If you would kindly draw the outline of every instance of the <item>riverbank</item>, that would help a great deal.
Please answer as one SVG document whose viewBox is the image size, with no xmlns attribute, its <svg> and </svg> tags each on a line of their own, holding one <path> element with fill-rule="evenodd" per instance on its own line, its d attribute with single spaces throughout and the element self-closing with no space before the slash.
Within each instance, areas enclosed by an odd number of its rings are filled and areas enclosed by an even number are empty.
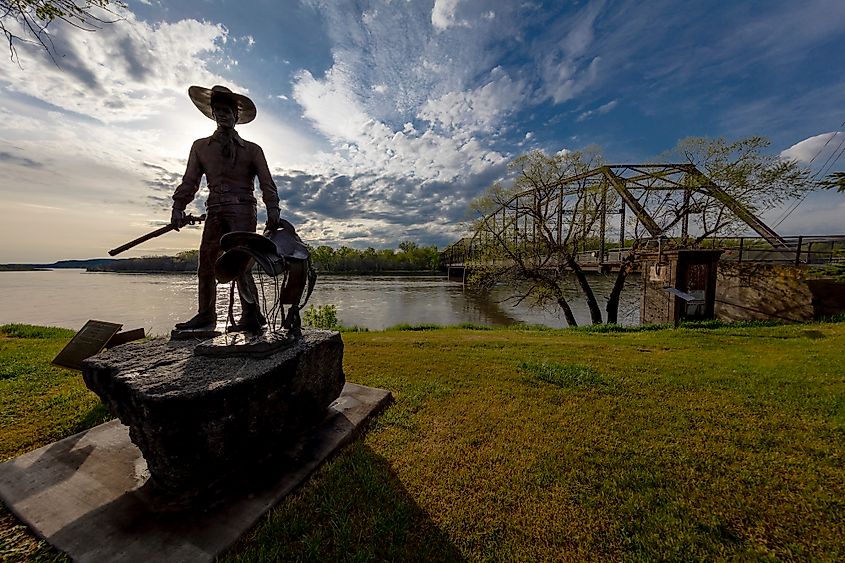
<svg viewBox="0 0 845 563">
<path fill-rule="evenodd" d="M 845 557 L 845 361 L 845 323 L 768 326 L 712 324 L 708 328 L 531 330 L 485 329 L 394 330 L 343 334 L 346 347 L 344 366 L 348 381 L 391 389 L 397 402 L 373 423 L 367 435 L 322 468 L 305 487 L 284 501 L 227 555 L 228 560 L 364 559 L 395 560 L 768 559 L 839 560 Z M 0 327 L 0 402 L 3 414 L 0 458 L 5 459 L 99 423 L 108 416 L 77 373 L 50 366 L 49 361 L 72 335 L 68 330 Z M 52 553 L 4 514 L 0 518 L 0 558 Z"/>
</svg>

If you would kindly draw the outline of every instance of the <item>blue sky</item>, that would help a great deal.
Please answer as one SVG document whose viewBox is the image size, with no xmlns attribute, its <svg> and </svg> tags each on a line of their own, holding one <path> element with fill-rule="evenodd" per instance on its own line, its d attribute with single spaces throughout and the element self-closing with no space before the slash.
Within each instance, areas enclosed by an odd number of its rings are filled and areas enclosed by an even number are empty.
<svg viewBox="0 0 845 563">
<path fill-rule="evenodd" d="M 845 140 L 845 77 L 841 60 L 845 33 L 845 2 L 838 0 L 716 2 L 388 0 L 360 1 L 151 1 L 129 1 L 122 20 L 93 33 L 53 24 L 59 69 L 39 50 L 19 46 L 22 67 L 0 56 L 0 262 L 94 257 L 165 222 L 193 139 L 209 135 L 215 126 L 187 100 L 188 86 L 222 84 L 249 95 L 259 108 L 256 121 L 238 128 L 242 136 L 263 146 L 282 198 L 282 212 L 312 244 L 392 247 L 405 238 L 442 246 L 459 237 L 468 202 L 505 173 L 507 161 L 532 148 L 553 152 L 598 144 L 609 162 L 654 161 L 683 137 L 764 135 L 772 140 L 771 152 L 808 161 L 821 150 L 817 166 Z M 810 195 L 777 229 L 783 235 L 844 232 L 845 196 L 828 192 Z M 198 229 L 164 236 L 135 250 L 134 255 L 170 253 L 199 246 Z M 776 209 L 766 218 L 775 224 L 783 212 Z M 193 210 L 201 211 L 204 195 L 201 191 Z"/>
</svg>

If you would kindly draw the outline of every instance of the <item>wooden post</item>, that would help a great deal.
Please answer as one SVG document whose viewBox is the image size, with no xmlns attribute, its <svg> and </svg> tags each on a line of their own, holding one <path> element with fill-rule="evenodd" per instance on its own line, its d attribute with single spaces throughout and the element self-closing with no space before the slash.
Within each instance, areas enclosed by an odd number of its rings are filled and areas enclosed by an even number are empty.
<svg viewBox="0 0 845 563">
<path fill-rule="evenodd" d="M 803 236 L 799 236 L 797 246 L 795 260 L 795 265 L 796 267 L 800 265 L 800 258 L 803 239 Z"/>
</svg>

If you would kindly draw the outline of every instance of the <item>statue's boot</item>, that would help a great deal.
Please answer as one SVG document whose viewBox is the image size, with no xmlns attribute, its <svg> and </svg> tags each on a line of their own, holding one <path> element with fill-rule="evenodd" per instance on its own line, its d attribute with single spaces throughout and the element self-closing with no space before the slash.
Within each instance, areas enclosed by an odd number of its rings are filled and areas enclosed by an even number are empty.
<svg viewBox="0 0 845 563">
<path fill-rule="evenodd" d="M 285 319 L 283 326 L 287 329 L 289 334 L 295 338 L 302 337 L 301 319 L 298 306 L 294 305 L 290 307 L 288 314 Z"/>
<path fill-rule="evenodd" d="M 242 312 L 238 321 L 227 330 L 233 332 L 248 331 L 246 332 L 258 333 L 261 331 L 261 327 L 267 324 L 266 318 L 261 313 L 257 300 L 258 292 L 253 278 L 251 272 L 247 271 L 238 278 L 237 285 Z"/>
<path fill-rule="evenodd" d="M 213 276 L 200 276 L 198 286 L 198 313 L 192 318 L 185 322 L 177 323 L 174 327 L 178 330 L 195 330 L 205 328 L 213 328 L 216 324 L 216 283 Z"/>
</svg>

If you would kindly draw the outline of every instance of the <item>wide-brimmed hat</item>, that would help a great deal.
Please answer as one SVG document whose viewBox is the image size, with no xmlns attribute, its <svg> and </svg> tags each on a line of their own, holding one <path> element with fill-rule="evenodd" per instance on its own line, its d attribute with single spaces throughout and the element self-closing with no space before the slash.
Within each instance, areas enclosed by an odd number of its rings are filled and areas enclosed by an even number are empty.
<svg viewBox="0 0 845 563">
<path fill-rule="evenodd" d="M 220 99 L 226 100 L 236 105 L 238 109 L 238 124 L 249 123 L 256 117 L 257 110 L 255 105 L 250 98 L 243 95 L 232 92 L 229 88 L 219 85 L 215 85 L 210 89 L 199 86 L 191 86 L 188 91 L 190 99 L 200 111 L 210 119 L 214 119 L 212 111 L 212 103 Z"/>
</svg>

